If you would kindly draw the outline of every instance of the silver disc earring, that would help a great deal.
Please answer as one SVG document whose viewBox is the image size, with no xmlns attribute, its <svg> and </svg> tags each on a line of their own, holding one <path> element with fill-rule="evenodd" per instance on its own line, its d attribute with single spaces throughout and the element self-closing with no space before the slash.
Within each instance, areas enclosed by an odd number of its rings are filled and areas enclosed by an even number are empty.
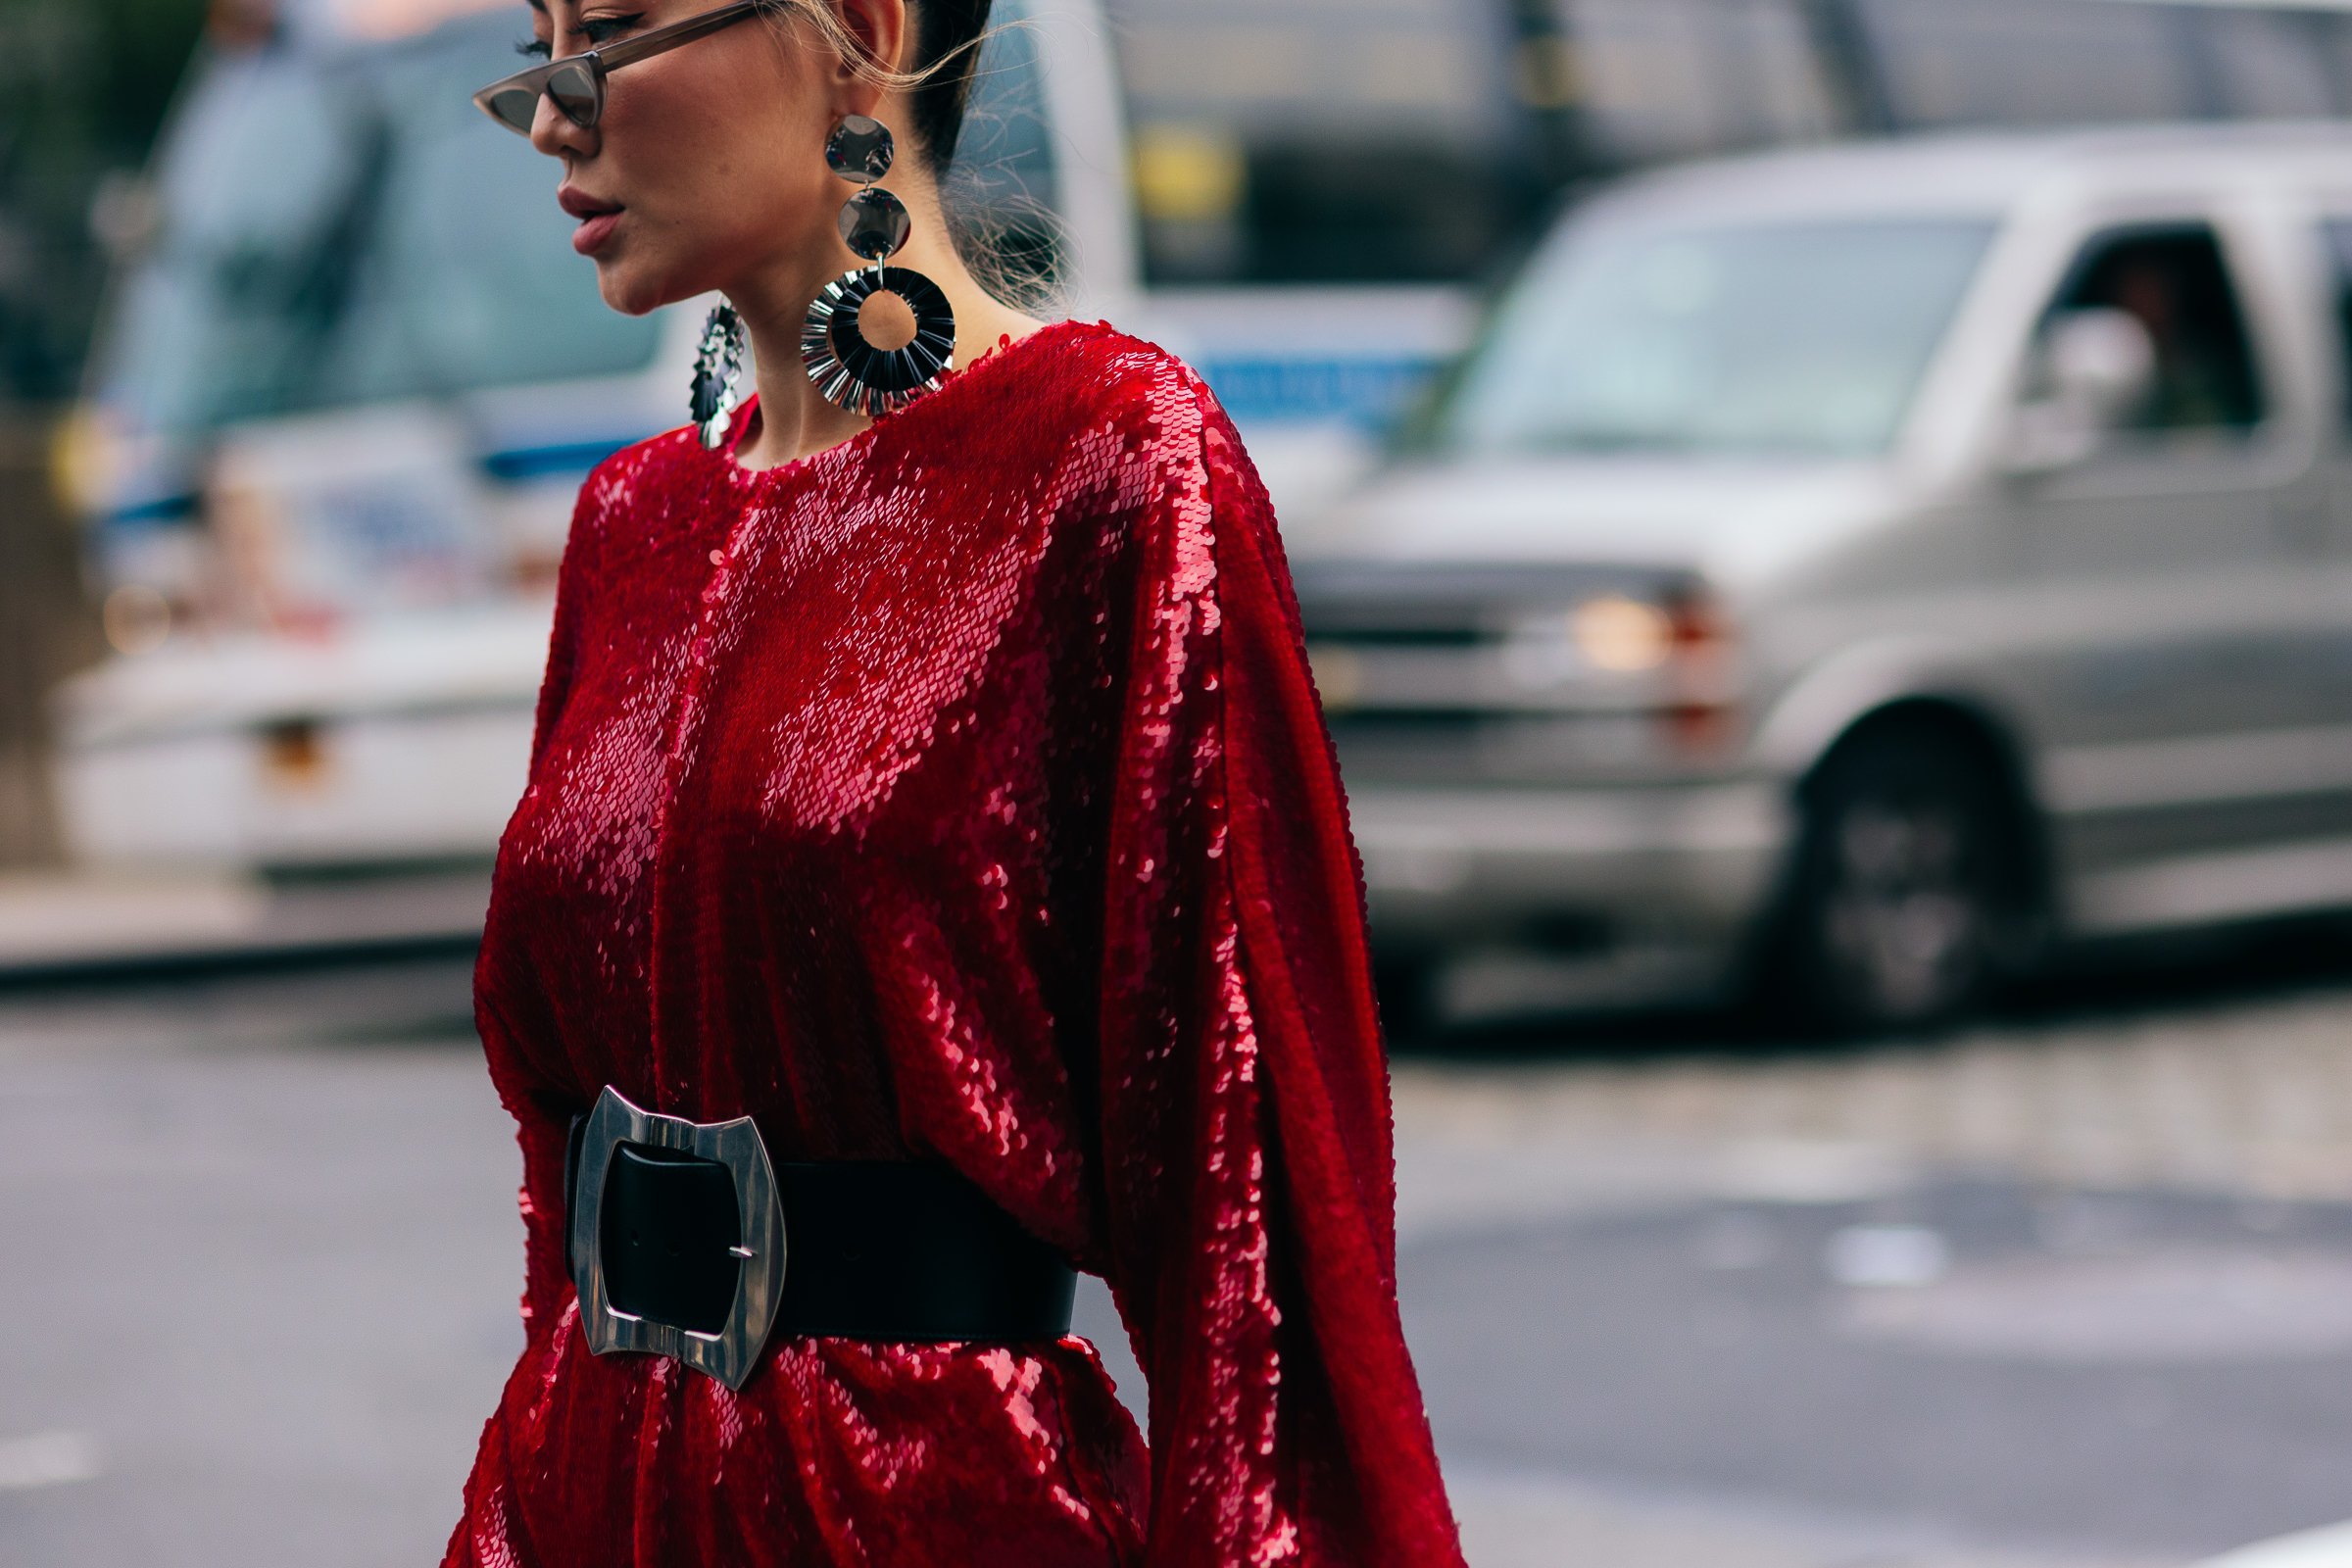
<svg viewBox="0 0 2352 1568">
<path fill-rule="evenodd" d="M 845 117 L 828 137 L 824 157 L 833 173 L 862 188 L 842 208 L 838 228 L 847 247 L 872 265 L 852 270 L 826 284 L 813 302 L 804 326 L 802 346 L 807 372 L 824 397 L 839 408 L 867 416 L 896 412 L 923 394 L 936 390 L 954 353 L 956 321 L 945 293 L 920 272 L 886 265 L 910 237 L 912 220 L 903 203 L 874 183 L 892 168 L 895 147 L 890 129 L 868 116 Z M 882 291 L 898 295 L 912 312 L 917 329 L 911 341 L 896 349 L 881 349 L 864 338 L 859 315 L 866 300 Z"/>
<path fill-rule="evenodd" d="M 745 328 L 734 307 L 723 303 L 711 310 L 698 349 L 691 389 L 690 414 L 705 449 L 715 450 L 725 441 L 732 416 L 745 399 L 742 389 L 747 349 Z"/>
</svg>

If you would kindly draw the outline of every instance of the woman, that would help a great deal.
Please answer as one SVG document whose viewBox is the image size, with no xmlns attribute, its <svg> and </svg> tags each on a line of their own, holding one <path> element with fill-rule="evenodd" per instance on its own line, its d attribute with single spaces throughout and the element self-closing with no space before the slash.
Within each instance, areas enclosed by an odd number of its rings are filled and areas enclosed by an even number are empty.
<svg viewBox="0 0 2352 1568">
<path fill-rule="evenodd" d="M 727 408 L 729 320 L 715 319 L 697 398 L 708 420 L 618 454 L 584 485 L 565 561 L 528 789 L 505 838 L 477 985 L 480 1032 L 525 1154 L 528 1345 L 484 1437 L 447 1562 L 509 1565 L 1459 1564 L 1395 1298 L 1389 1102 L 1369 995 L 1355 867 L 1266 498 L 1224 414 L 1181 364 L 1105 326 L 1028 320 L 977 287 L 941 223 L 935 176 L 952 156 L 984 0 L 534 0 L 536 67 L 479 98 L 564 168 L 560 195 L 610 304 L 628 313 L 722 290 L 756 349 L 758 397 Z M 1108 1278 L 1151 1386 L 1149 1448 L 1067 1316 L 1070 1264 Z M 880 306 L 855 306 L 905 228 Z M 953 340 L 943 376 L 919 353 Z"/>
</svg>

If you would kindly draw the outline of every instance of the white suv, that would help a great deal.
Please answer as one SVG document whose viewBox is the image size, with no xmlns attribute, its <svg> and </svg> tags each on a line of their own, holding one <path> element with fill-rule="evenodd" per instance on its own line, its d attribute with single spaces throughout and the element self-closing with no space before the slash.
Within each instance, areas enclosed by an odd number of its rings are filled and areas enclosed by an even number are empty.
<svg viewBox="0 0 2352 1568">
<path fill-rule="evenodd" d="M 604 308 L 554 199 L 555 168 L 471 106 L 470 90 L 512 70 L 522 8 L 499 0 L 377 4 L 308 0 L 271 44 L 200 56 L 159 146 L 145 197 L 152 235 L 117 280 L 70 465 L 92 518 L 114 658 L 61 693 L 60 788 L 71 847 L 83 864 L 299 873 L 486 863 L 521 788 L 559 558 L 580 477 L 612 450 L 685 421 L 691 352 L 709 300 L 630 320 Z M 1052 257 L 1073 312 L 1114 311 L 1135 287 L 1118 95 L 1094 0 L 1000 0 L 993 36 L 948 194 L 952 211 Z"/>
<path fill-rule="evenodd" d="M 1772 154 L 1639 178 L 1573 213 L 1516 285 L 1409 449 L 1348 504 L 1291 535 L 1306 628 L 1350 794 L 1391 996 L 1459 1015 L 1522 1006 L 1711 999 L 1759 981 L 1825 1022 L 1868 1029 L 1945 1017 L 2051 941 L 2352 905 L 2352 129 L 2272 124 L 1967 137 Z"/>
</svg>

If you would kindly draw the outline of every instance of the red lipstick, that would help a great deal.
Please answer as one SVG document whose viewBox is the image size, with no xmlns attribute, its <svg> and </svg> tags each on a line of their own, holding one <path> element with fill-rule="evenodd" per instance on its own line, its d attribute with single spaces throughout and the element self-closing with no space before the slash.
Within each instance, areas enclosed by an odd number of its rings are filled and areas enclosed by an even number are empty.
<svg viewBox="0 0 2352 1568">
<path fill-rule="evenodd" d="M 581 221 L 572 238 L 573 249 L 583 255 L 592 255 L 607 242 L 612 233 L 624 209 L 620 205 L 595 198 L 566 184 L 559 188 L 558 201 L 564 211 Z"/>
</svg>

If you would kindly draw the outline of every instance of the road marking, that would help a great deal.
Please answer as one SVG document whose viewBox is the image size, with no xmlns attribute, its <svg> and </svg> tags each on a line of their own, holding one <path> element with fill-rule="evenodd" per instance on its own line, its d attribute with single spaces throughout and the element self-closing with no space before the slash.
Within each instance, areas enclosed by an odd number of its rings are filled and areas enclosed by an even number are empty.
<svg viewBox="0 0 2352 1568">
<path fill-rule="evenodd" d="M 29 1490 L 94 1480 L 103 1470 L 103 1451 L 96 1439 L 86 1434 L 68 1431 L 51 1431 L 0 1444 L 0 1492 Z"/>
<path fill-rule="evenodd" d="M 2127 1554 L 2006 1547 L 1957 1540 L 1905 1521 L 1862 1518 L 1753 1499 L 1607 1483 L 1586 1478 L 1489 1467 L 1457 1459 L 1446 1466 L 1447 1488 L 1470 1568 L 1559 1568 L 1563 1564 L 1606 1563 L 1612 1568 L 2164 1568 L 2166 1559 Z"/>
<path fill-rule="evenodd" d="M 1907 1291 L 1860 1290 L 1832 1305 L 1832 1326 L 1839 1333 L 1924 1350 L 2062 1364 L 2167 1366 L 2341 1356 L 2352 1348 L 2352 1258 L 2325 1250 L 2268 1251 L 2250 1249 L 2181 1246 L 2137 1256 L 2012 1259 L 1964 1268 Z"/>
</svg>

